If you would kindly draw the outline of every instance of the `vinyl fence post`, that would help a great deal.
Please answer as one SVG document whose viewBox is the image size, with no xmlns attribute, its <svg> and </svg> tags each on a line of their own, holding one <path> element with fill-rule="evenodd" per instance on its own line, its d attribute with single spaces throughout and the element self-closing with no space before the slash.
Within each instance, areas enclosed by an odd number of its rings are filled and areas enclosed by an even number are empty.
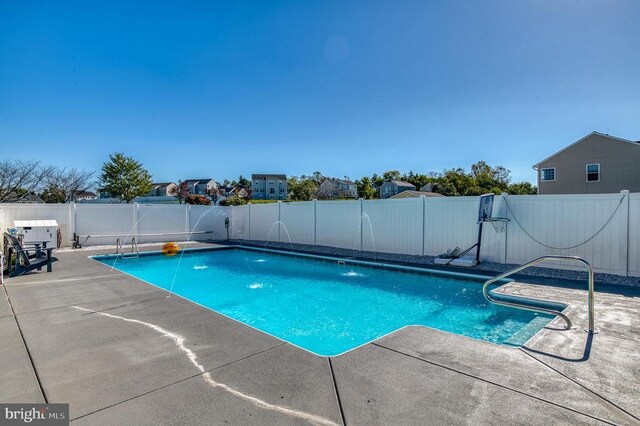
<svg viewBox="0 0 640 426">
<path fill-rule="evenodd" d="M 505 228 L 504 231 L 504 246 L 502 263 L 507 265 L 508 247 L 508 235 L 509 221 L 504 223 Z M 503 217 L 509 219 L 508 214 L 507 203 L 507 199 L 509 194 L 505 192 L 501 193 L 502 199 L 502 206 L 501 206 L 503 214 L 500 215 Z"/>
<path fill-rule="evenodd" d="M 252 204 L 250 203 L 248 203 L 248 228 L 247 237 L 250 242 L 251 240 L 251 208 Z"/>
<path fill-rule="evenodd" d="M 317 245 L 317 199 L 313 199 L 313 212 L 314 232 L 313 241 L 314 245 Z"/>
<path fill-rule="evenodd" d="M 277 202 L 278 206 L 278 235 L 277 233 L 278 239 L 278 243 L 280 243 L 281 239 L 281 229 L 282 225 L 281 218 L 281 208 L 282 202 L 280 201 Z"/>
<path fill-rule="evenodd" d="M 422 216 L 422 231 L 421 236 L 422 234 L 421 247 L 422 245 L 421 251 L 421 255 L 424 256 L 425 254 L 425 243 L 426 221 L 426 198 L 423 194 L 420 197 L 421 202 Z"/>
<path fill-rule="evenodd" d="M 363 225 L 363 199 L 359 197 L 360 211 L 360 251 L 363 251 L 363 230 L 364 232 Z"/>
<path fill-rule="evenodd" d="M 621 192 L 623 199 L 620 214 L 621 212 L 620 222 L 621 220 L 620 252 L 620 259 L 622 264 L 620 266 L 620 275 L 629 276 L 629 231 L 630 233 L 629 225 L 630 215 L 629 190 L 622 190 Z"/>
<path fill-rule="evenodd" d="M 70 223 L 69 229 L 70 235 L 73 239 L 73 235 L 77 234 L 76 233 L 76 203 L 71 201 L 70 205 L 69 218 L 69 225 Z"/>
<path fill-rule="evenodd" d="M 185 203 L 185 222 L 187 237 L 188 238 L 191 231 L 190 214 L 191 205 L 187 203 Z"/>
<path fill-rule="evenodd" d="M 134 202 L 133 207 L 133 216 L 134 224 L 132 228 L 137 241 L 141 243 L 139 236 L 139 222 L 138 224 L 139 216 L 139 206 L 137 202 Z"/>
</svg>

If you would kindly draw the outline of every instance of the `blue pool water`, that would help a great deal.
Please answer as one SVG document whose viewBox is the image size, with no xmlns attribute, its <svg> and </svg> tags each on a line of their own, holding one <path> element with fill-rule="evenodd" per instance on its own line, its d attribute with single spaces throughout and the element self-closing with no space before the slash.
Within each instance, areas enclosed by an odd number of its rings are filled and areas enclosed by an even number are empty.
<svg viewBox="0 0 640 426">
<path fill-rule="evenodd" d="M 493 305 L 486 302 L 481 293 L 481 283 L 452 277 L 351 265 L 340 265 L 333 261 L 234 248 L 203 251 L 187 251 L 181 256 L 150 255 L 127 259 L 99 256 L 97 260 L 167 290 L 175 279 L 172 291 L 185 298 L 315 353 L 326 356 L 337 355 L 408 325 L 422 325 L 499 344 L 521 345 L 548 323 L 552 317 Z"/>
</svg>

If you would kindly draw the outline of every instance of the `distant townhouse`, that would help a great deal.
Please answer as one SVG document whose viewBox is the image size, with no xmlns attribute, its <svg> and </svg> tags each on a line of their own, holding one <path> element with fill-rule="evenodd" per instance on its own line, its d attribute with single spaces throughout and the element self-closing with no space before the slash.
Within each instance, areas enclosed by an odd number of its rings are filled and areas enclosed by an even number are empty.
<svg viewBox="0 0 640 426">
<path fill-rule="evenodd" d="M 326 178 L 320 185 L 317 192 L 317 199 L 358 198 L 357 187 L 354 182 L 347 180 L 334 179 Z"/>
<path fill-rule="evenodd" d="M 415 191 L 416 187 L 408 182 L 396 180 L 391 180 L 383 183 L 380 188 L 380 198 L 384 199 L 389 198 L 400 193 L 404 191 L 410 190 Z"/>
<path fill-rule="evenodd" d="M 190 180 L 185 181 L 189 187 L 190 194 L 213 194 L 217 193 L 218 187 L 217 183 L 212 179 L 194 179 Z"/>
<path fill-rule="evenodd" d="M 288 192 L 286 175 L 282 174 L 252 174 L 252 199 L 265 200 L 265 199 L 278 200 L 286 200 Z"/>
<path fill-rule="evenodd" d="M 235 196 L 243 198 L 248 198 L 250 192 L 245 188 L 241 186 L 221 186 L 218 190 L 218 196 L 228 197 Z"/>
<path fill-rule="evenodd" d="M 538 193 L 542 195 L 547 194 L 579 194 L 612 193 L 627 189 L 632 192 L 640 192 L 640 141 L 632 141 L 597 132 L 593 132 L 533 166 L 538 175 Z"/>
<path fill-rule="evenodd" d="M 176 189 L 177 191 L 178 185 L 173 182 L 166 182 L 164 183 L 152 183 L 153 187 L 150 192 L 149 196 L 163 197 L 164 196 L 173 196 Z"/>
</svg>

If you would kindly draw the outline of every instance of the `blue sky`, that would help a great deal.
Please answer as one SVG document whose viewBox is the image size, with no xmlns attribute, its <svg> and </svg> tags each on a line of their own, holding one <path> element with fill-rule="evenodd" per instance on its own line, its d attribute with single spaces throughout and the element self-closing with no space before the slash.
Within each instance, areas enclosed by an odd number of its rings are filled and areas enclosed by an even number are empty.
<svg viewBox="0 0 640 426">
<path fill-rule="evenodd" d="M 298 175 L 320 170 L 326 175 L 358 177 L 391 169 L 420 172 L 437 171 L 482 160 L 511 169 L 514 180 L 536 180 L 531 165 L 594 130 L 640 141 L 640 1 L 407 1 L 137 2 L 50 2 L 2 0 L 0 6 L 0 158 L 35 158 L 60 165 L 98 169 L 111 152 L 121 151 L 142 161 L 157 181 L 207 177 L 219 179 L 255 172 L 274 172 Z"/>
</svg>

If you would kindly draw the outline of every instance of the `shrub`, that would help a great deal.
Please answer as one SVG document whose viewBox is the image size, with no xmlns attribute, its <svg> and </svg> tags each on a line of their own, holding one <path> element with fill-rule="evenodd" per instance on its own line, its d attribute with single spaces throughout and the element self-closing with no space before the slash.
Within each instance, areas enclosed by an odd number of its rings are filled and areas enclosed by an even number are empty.
<svg viewBox="0 0 640 426">
<path fill-rule="evenodd" d="M 187 204 L 198 205 L 210 205 L 212 200 L 208 197 L 204 195 L 196 194 L 190 194 L 185 197 L 185 203 Z"/>
<path fill-rule="evenodd" d="M 232 196 L 225 199 L 220 202 L 220 205 L 227 206 L 234 206 L 243 205 L 247 204 L 247 200 L 244 198 L 236 196 Z"/>
</svg>

